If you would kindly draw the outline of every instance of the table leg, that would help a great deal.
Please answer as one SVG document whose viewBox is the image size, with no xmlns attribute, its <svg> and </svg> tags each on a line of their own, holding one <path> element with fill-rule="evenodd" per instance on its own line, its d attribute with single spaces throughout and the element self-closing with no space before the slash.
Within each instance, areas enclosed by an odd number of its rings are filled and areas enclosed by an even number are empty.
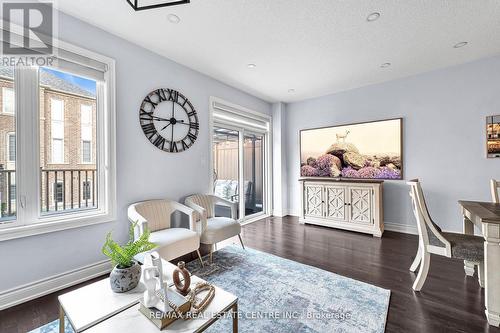
<svg viewBox="0 0 500 333">
<path fill-rule="evenodd" d="M 61 305 L 59 307 L 59 333 L 64 333 L 65 331 L 65 314 L 63 309 Z"/>
<path fill-rule="evenodd" d="M 463 218 L 463 233 L 467 235 L 474 235 L 474 226 L 473 222 L 469 220 L 470 219 L 465 216 Z M 474 263 L 464 260 L 464 270 L 467 276 L 473 276 L 474 274 Z"/>
<path fill-rule="evenodd" d="M 486 316 L 490 325 L 496 326 L 500 326 L 500 272 L 498 269 L 498 264 L 500 261 L 500 225 L 494 224 L 483 223 L 483 235 L 485 239 L 484 247 L 485 251 L 485 296 Z"/>
<path fill-rule="evenodd" d="M 233 305 L 232 309 L 233 321 L 233 333 L 238 333 L 238 315 L 239 317 L 238 310 L 238 306 L 237 302 Z"/>
</svg>

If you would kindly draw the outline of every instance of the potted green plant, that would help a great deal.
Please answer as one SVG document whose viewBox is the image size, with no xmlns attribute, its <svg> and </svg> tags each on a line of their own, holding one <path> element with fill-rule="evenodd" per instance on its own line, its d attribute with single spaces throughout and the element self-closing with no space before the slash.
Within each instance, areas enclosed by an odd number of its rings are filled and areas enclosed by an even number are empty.
<svg viewBox="0 0 500 333">
<path fill-rule="evenodd" d="M 141 275 L 141 267 L 134 259 L 134 255 L 151 250 L 158 246 L 156 244 L 149 242 L 150 231 L 145 230 L 139 238 L 134 241 L 134 230 L 137 224 L 137 222 L 131 225 L 129 233 L 129 241 L 122 247 L 111 238 L 111 231 L 107 234 L 105 243 L 102 248 L 102 253 L 111 259 L 114 265 L 115 265 L 110 275 L 110 280 L 111 288 L 114 292 L 121 293 L 129 291 L 133 289 L 138 285 Z"/>
</svg>

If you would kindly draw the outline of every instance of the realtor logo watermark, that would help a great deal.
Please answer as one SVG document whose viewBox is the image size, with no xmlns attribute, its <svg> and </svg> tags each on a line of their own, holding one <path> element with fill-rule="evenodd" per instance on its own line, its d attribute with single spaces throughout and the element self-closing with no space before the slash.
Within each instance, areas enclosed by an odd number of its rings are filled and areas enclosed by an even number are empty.
<svg viewBox="0 0 500 333">
<path fill-rule="evenodd" d="M 48 66 L 52 65 L 56 58 L 54 52 L 58 49 L 54 45 L 56 40 L 55 36 L 56 28 L 56 15 L 54 1 L 47 1 L 43 2 L 26 0 L 22 1 L 16 0 L 4 0 L 1 7 L 3 20 L 2 23 L 1 65 L 6 66 L 15 66 L 19 65 L 28 66 Z"/>
</svg>

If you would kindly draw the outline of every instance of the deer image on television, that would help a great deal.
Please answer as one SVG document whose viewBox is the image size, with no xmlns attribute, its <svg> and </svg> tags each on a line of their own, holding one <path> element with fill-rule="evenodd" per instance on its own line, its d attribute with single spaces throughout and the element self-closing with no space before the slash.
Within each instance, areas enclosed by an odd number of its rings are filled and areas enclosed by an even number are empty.
<svg viewBox="0 0 500 333">
<path fill-rule="evenodd" d="M 351 131 L 347 130 L 346 129 L 345 134 L 342 135 L 337 133 L 336 136 L 337 142 L 341 140 L 342 138 L 343 142 L 345 142 L 347 137 L 350 132 Z"/>
</svg>

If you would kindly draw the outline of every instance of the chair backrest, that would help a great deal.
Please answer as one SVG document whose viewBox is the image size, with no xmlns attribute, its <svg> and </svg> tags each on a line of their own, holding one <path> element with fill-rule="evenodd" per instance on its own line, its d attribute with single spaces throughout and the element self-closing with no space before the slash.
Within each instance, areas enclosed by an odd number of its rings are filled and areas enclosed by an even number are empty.
<svg viewBox="0 0 500 333">
<path fill-rule="evenodd" d="M 500 181 L 498 180 L 492 179 L 491 182 L 491 190 L 492 198 L 493 202 L 498 203 L 500 203 L 499 195 L 500 185 Z"/>
<path fill-rule="evenodd" d="M 451 256 L 451 245 L 444 237 L 441 233 L 439 226 L 435 224 L 430 216 L 425 200 L 422 188 L 418 179 L 414 179 L 406 183 L 410 186 L 410 196 L 412 200 L 412 206 L 415 217 L 417 221 L 417 226 L 420 238 L 419 241 L 427 248 L 429 245 L 434 247 L 443 248 L 443 253 L 439 253 L 447 256 Z"/>
<path fill-rule="evenodd" d="M 211 195 L 199 194 L 195 194 L 186 198 L 186 203 L 190 202 L 203 208 L 204 208 L 207 214 L 207 218 L 211 218 L 215 217 L 215 212 L 213 196 Z"/>
<path fill-rule="evenodd" d="M 161 199 L 159 200 L 152 200 L 140 202 L 133 204 L 129 207 L 129 218 L 132 222 L 135 219 L 142 217 L 147 221 L 147 225 L 148 229 L 152 232 L 160 230 L 167 229 L 171 227 L 171 216 L 175 209 L 172 204 L 171 200 Z M 135 211 L 139 216 L 134 216 L 134 211 Z"/>
</svg>

